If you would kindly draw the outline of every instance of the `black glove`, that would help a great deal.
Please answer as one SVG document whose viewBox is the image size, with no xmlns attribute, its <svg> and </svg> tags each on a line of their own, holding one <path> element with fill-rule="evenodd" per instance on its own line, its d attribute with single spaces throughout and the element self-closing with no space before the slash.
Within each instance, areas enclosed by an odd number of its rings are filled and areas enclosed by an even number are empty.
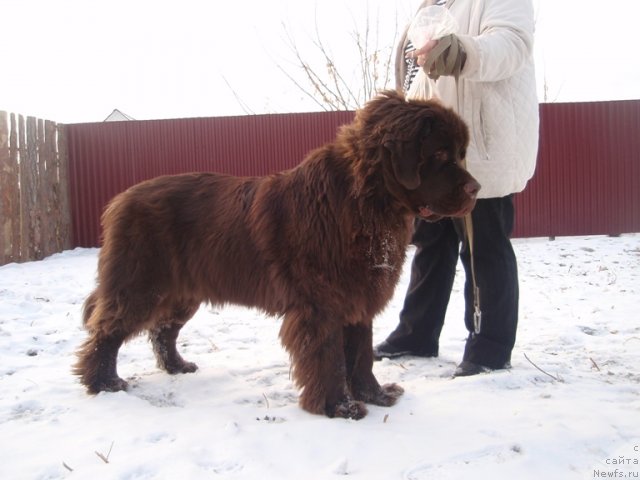
<svg viewBox="0 0 640 480">
<path fill-rule="evenodd" d="M 423 68 L 427 74 L 431 79 L 436 80 L 441 76 L 453 76 L 458 77 L 466 61 L 466 51 L 455 34 L 450 34 L 439 39 L 434 47 L 427 55 L 424 63 Z"/>
</svg>

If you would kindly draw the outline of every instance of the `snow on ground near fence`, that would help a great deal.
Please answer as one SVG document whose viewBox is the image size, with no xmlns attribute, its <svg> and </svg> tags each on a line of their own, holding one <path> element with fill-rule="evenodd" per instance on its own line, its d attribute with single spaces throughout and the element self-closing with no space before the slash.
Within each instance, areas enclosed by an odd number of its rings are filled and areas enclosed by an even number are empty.
<svg viewBox="0 0 640 480">
<path fill-rule="evenodd" d="M 289 358 L 278 342 L 279 320 L 245 308 L 203 306 L 178 340 L 185 358 L 199 363 L 198 373 L 172 377 L 157 369 L 148 343 L 143 337 L 126 344 L 120 352 L 119 373 L 133 385 L 131 391 L 88 396 L 70 372 L 75 350 L 84 338 L 80 316 L 82 302 L 94 284 L 98 249 L 76 249 L 36 262 L 0 266 L 0 479 L 166 479 L 172 478 L 302 479 L 348 478 L 361 479 L 575 479 L 620 477 L 640 478 L 640 234 L 616 238 L 602 237 L 520 240 L 513 241 L 519 259 L 521 298 L 519 334 L 511 370 L 452 380 L 451 375 L 462 354 L 466 334 L 462 320 L 462 274 L 457 276 L 438 359 L 407 358 L 376 363 L 373 370 L 381 382 L 399 382 L 407 391 L 395 407 L 371 407 L 368 417 L 360 421 L 327 418 L 306 413 L 297 406 L 297 391 L 291 381 Z M 381 342 L 395 326 L 408 280 L 408 262 L 394 298 L 375 324 L 374 339 Z"/>
</svg>

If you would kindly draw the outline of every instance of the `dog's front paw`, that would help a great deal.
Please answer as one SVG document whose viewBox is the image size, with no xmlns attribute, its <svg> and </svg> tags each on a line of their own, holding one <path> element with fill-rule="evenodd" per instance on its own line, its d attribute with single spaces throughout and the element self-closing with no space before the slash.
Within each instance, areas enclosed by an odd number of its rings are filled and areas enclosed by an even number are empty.
<svg viewBox="0 0 640 480">
<path fill-rule="evenodd" d="M 380 406 L 390 406 L 394 405 L 399 397 L 404 393 L 404 389 L 400 385 L 393 383 L 382 385 L 376 395 L 373 396 L 370 403 Z"/>
<path fill-rule="evenodd" d="M 335 405 L 327 410 L 327 415 L 330 417 L 349 418 L 357 420 L 361 419 L 367 415 L 367 409 L 363 401 L 350 400 L 344 400 Z"/>
<path fill-rule="evenodd" d="M 167 372 L 170 374 L 195 373 L 198 369 L 198 367 L 194 362 L 180 361 L 165 366 Z"/>
<path fill-rule="evenodd" d="M 377 382 L 370 382 L 365 389 L 362 385 L 358 388 L 354 387 L 353 392 L 355 398 L 364 402 L 380 406 L 390 406 L 394 405 L 399 397 L 404 393 L 404 389 L 400 386 L 394 383 L 379 386 Z"/>
</svg>

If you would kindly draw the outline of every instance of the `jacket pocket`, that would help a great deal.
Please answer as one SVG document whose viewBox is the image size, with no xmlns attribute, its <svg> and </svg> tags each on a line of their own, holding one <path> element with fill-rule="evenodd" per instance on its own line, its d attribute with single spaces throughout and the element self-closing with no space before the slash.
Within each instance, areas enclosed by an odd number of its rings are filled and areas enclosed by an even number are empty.
<svg viewBox="0 0 640 480">
<path fill-rule="evenodd" d="M 473 139 L 478 155 L 480 161 L 484 161 L 489 160 L 488 149 L 487 150 L 486 140 L 482 100 L 480 95 L 477 95 L 472 104 L 472 117 L 473 119 L 471 127 Z"/>
</svg>

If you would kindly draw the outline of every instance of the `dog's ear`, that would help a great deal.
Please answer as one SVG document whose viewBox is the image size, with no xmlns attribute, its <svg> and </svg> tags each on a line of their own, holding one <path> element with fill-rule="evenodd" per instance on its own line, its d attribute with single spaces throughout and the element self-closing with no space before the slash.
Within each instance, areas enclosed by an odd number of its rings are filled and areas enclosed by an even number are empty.
<svg viewBox="0 0 640 480">
<path fill-rule="evenodd" d="M 420 185 L 419 166 L 419 162 L 415 155 L 410 154 L 405 147 L 405 142 L 394 140 L 386 140 L 383 145 L 390 155 L 391 159 L 391 163 L 395 177 L 402 186 L 408 190 L 414 190 Z"/>
<path fill-rule="evenodd" d="M 420 173 L 420 166 L 424 159 L 421 158 L 422 144 L 426 139 L 431 129 L 430 124 L 432 123 L 428 120 L 423 122 L 418 134 L 414 134 L 411 138 L 405 139 L 391 138 L 388 136 L 384 139 L 383 144 L 384 148 L 388 151 L 391 157 L 391 162 L 394 174 L 399 183 L 408 190 L 414 190 L 419 187 L 421 182 Z"/>
</svg>

